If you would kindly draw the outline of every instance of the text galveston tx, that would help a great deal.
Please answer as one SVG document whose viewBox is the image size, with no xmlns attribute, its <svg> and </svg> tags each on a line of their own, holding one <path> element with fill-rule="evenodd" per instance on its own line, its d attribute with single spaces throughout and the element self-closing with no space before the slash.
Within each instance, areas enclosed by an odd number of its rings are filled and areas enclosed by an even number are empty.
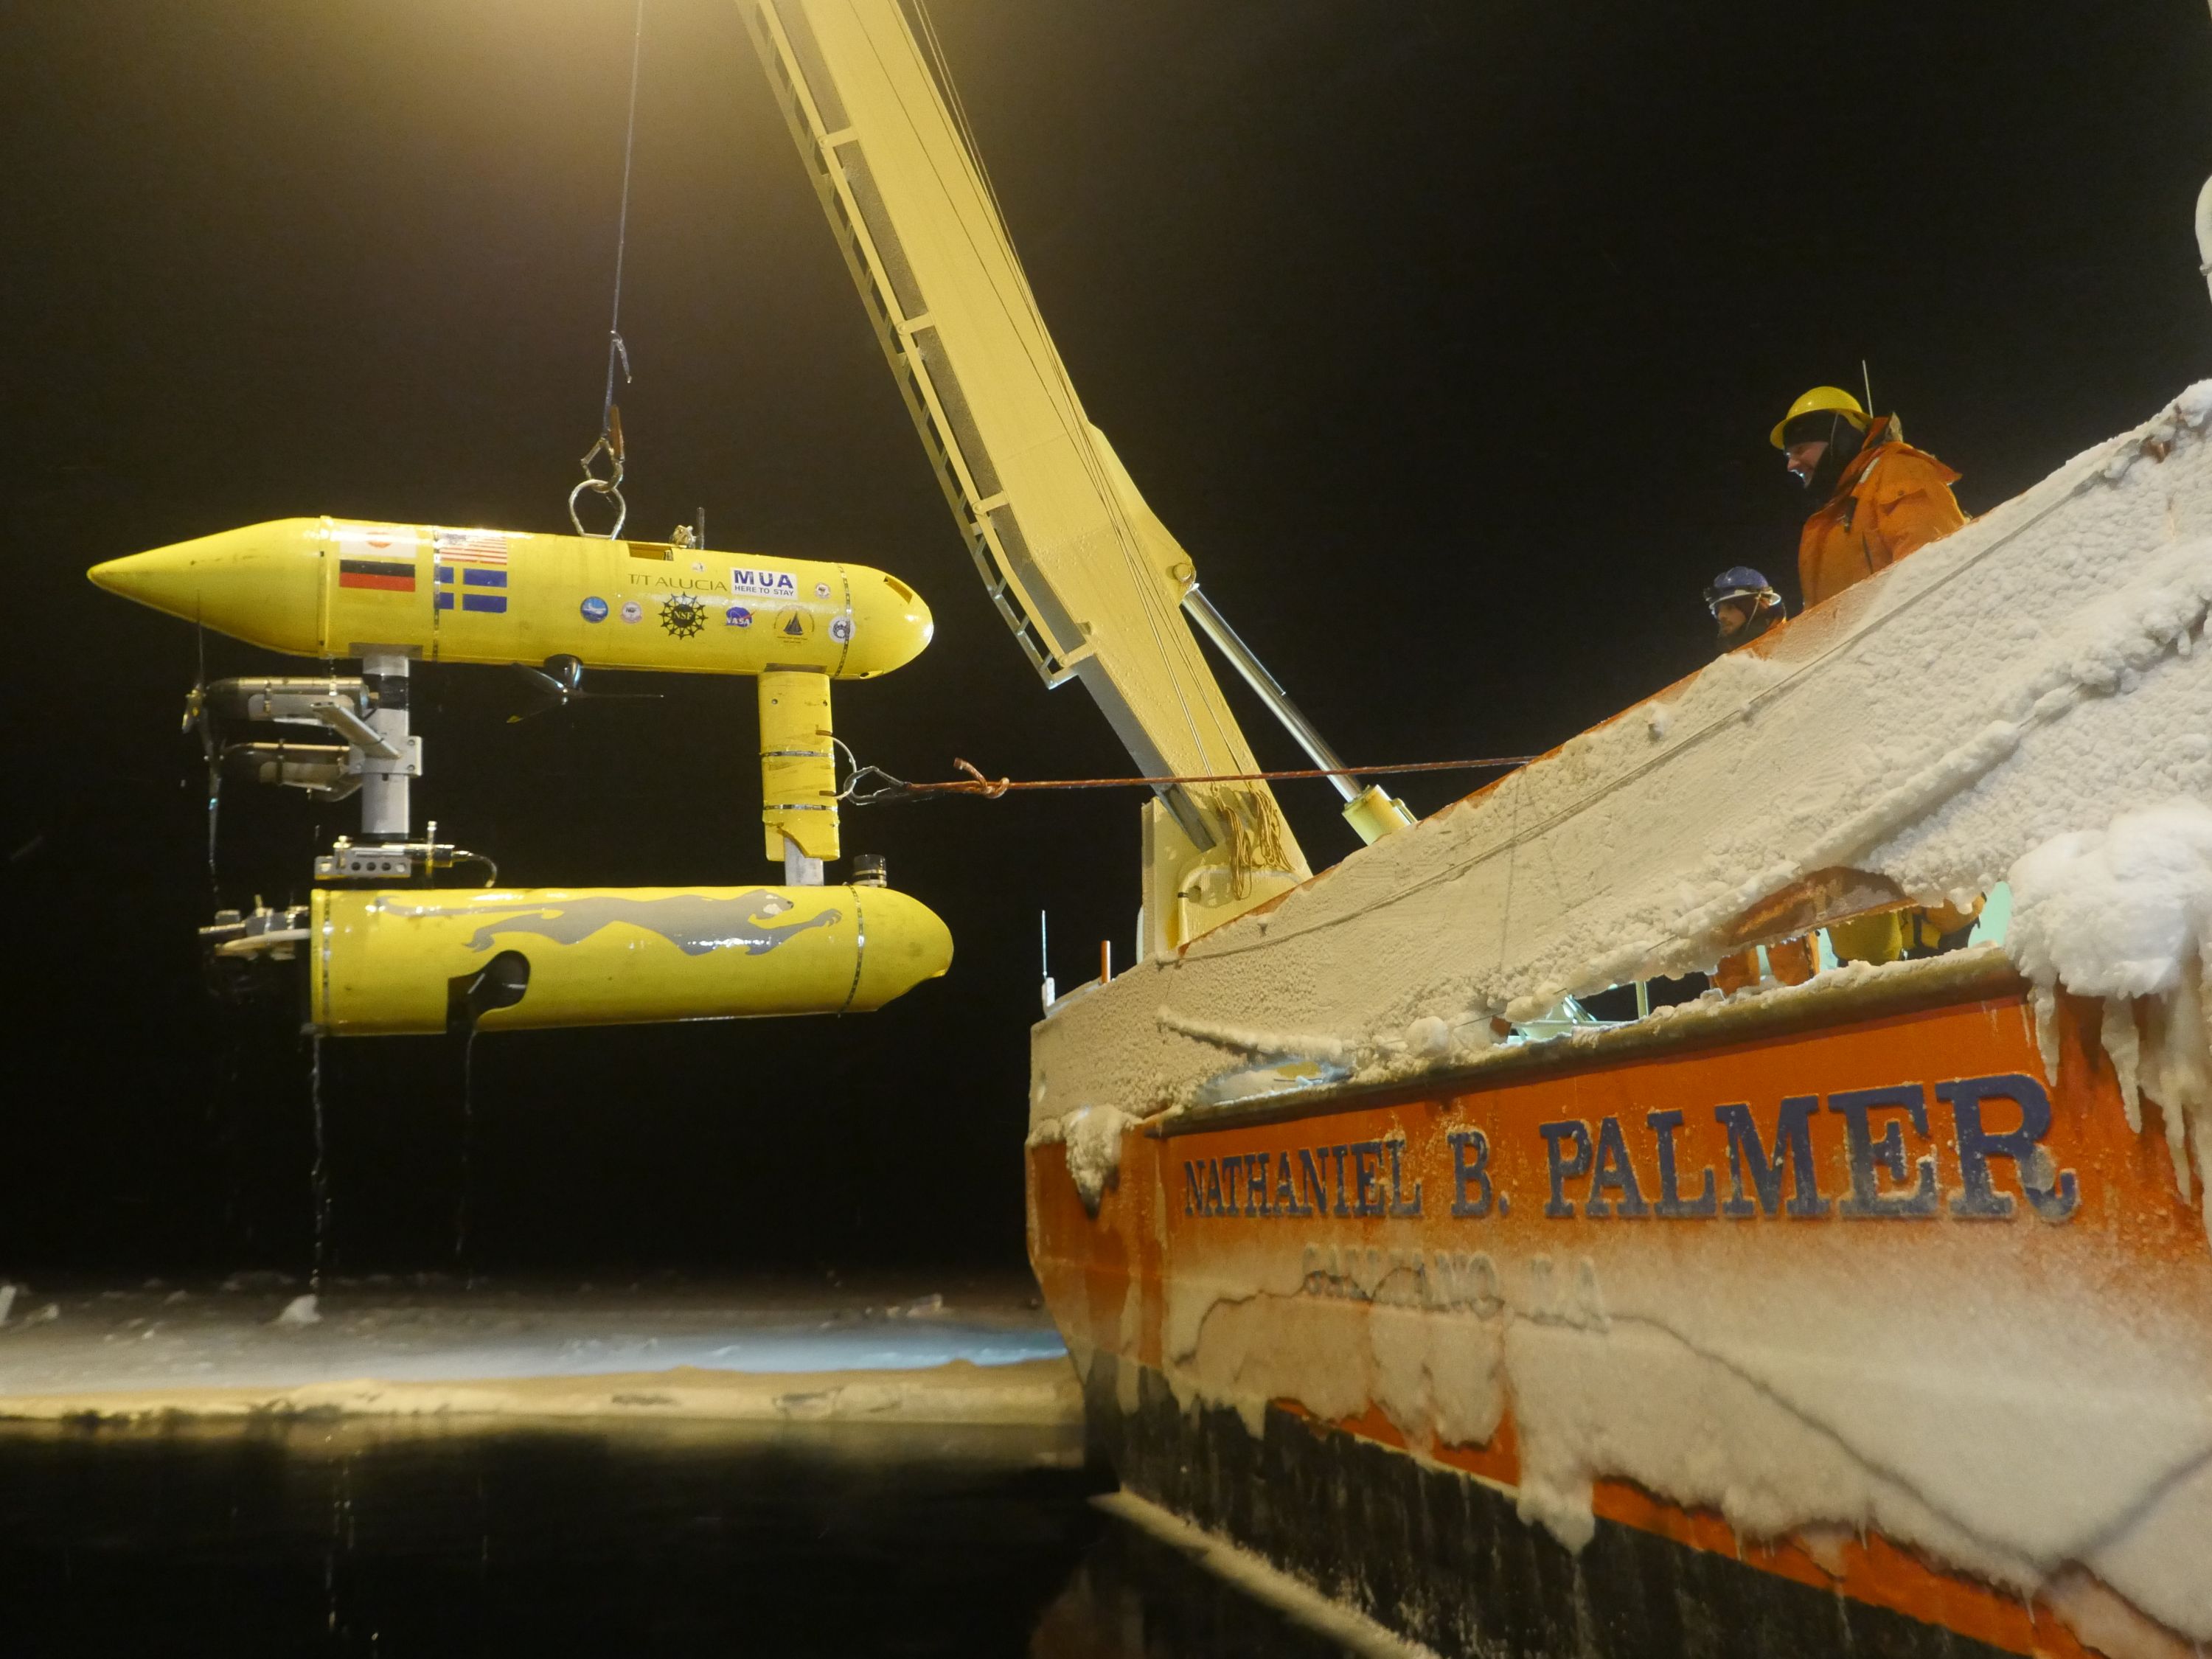
<svg viewBox="0 0 2212 1659">
<path fill-rule="evenodd" d="M 2042 1144 L 2051 1127 L 2051 1104 L 2041 1084 L 2020 1073 L 1942 1081 L 1933 1089 L 1949 1121 L 1931 1122 L 1927 1089 L 1921 1084 L 1785 1097 L 1764 1128 L 1746 1103 L 1717 1105 L 1712 1116 L 1726 1134 L 1726 1197 L 1716 1169 L 1682 1170 L 1677 1144 L 1686 1115 L 1675 1109 L 1646 1113 L 1642 1129 L 1625 1130 L 1619 1116 L 1540 1122 L 1550 1189 L 1542 1213 L 1550 1218 L 1840 1218 L 1849 1219 L 1934 1218 L 2004 1218 L 2015 1213 L 2015 1200 L 1993 1183 L 1992 1164 L 2008 1163 L 2032 1210 L 2045 1220 L 2069 1220 L 2080 1202 L 2075 1174 L 2057 1170 Z M 1182 1161 L 1184 1214 L 1212 1217 L 1421 1217 L 1423 1182 L 1407 1179 L 1405 1139 L 1396 1137 L 1278 1152 L 1261 1151 Z M 1450 1131 L 1449 1214 L 1470 1219 L 1510 1212 L 1511 1203 L 1492 1181 L 1490 1138 L 1479 1128 Z M 1841 1124 L 1849 1191 L 1822 1192 L 1812 1127 L 1824 1109 Z M 1962 1184 L 1944 1200 L 1933 1147 L 1936 1135 L 1948 1141 Z M 1991 1101 L 2017 1127 L 1990 1128 L 1984 1108 Z M 1639 1174 L 1639 1165 L 1657 1174 L 1652 1187 Z M 1641 1159 L 1631 1157 L 1631 1135 L 1640 1144 Z"/>
</svg>

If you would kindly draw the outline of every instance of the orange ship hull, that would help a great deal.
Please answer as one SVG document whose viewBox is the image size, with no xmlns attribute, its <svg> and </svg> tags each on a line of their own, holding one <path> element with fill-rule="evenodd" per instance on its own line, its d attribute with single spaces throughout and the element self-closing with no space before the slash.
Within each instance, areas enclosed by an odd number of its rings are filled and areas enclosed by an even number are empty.
<svg viewBox="0 0 2212 1659">
<path fill-rule="evenodd" d="M 1032 1145 L 1028 1170 L 1030 1260 L 1085 1379 L 1094 1436 L 1125 1483 L 1441 1650 L 1489 1653 L 1814 1651 L 2191 1652 L 2191 1644 L 2102 1576 L 2124 1553 L 2056 1561 L 1946 1498 L 1945 1480 L 1984 1502 L 1976 1445 L 1997 1466 L 2060 1413 L 2101 1398 L 2065 1345 L 2142 1346 L 2181 1377 L 2212 1378 L 2212 1249 L 2155 1120 L 2134 1131 L 2097 1038 L 2098 1003 L 2062 1000 L 2057 1079 L 2045 1079 L 2025 988 L 1987 952 L 1611 1030 L 1597 1042 L 1504 1049 L 1450 1074 L 1374 1090 L 1280 1097 L 1152 1117 L 1122 1136 L 1118 1167 L 1091 1212 L 1058 1144 Z M 1822 1520 L 1824 1459 L 1858 1505 L 1841 1525 Z M 2053 1486 L 2076 1482 L 2063 1437 L 2048 1453 Z M 1967 1428 L 1914 1449 L 1947 1412 Z M 2129 1525 L 2186 1525 L 2138 1508 Z"/>
</svg>

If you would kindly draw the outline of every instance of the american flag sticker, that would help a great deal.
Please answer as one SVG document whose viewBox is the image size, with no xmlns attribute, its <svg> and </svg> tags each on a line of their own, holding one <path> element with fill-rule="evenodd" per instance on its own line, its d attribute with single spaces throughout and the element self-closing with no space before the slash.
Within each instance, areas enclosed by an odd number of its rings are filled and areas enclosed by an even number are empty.
<svg viewBox="0 0 2212 1659">
<path fill-rule="evenodd" d="M 442 563 L 504 568 L 508 562 L 509 550 L 507 535 L 495 531 L 439 529 L 433 532 L 436 558 Z"/>
</svg>

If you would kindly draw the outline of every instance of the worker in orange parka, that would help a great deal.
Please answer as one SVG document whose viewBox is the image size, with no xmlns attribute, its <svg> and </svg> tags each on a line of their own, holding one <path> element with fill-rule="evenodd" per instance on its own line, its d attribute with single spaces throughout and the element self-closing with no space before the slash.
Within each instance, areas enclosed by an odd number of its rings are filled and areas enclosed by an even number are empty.
<svg viewBox="0 0 2212 1659">
<path fill-rule="evenodd" d="M 1774 447 L 1784 452 L 1789 469 L 1820 503 L 1807 521 L 1800 539 L 1799 571 L 1803 605 L 1816 605 L 1904 556 L 1962 526 L 1966 520 L 1949 488 L 1959 475 L 1931 455 L 1904 442 L 1896 415 L 1871 418 L 1851 393 L 1833 386 L 1816 386 L 1799 398 L 1770 435 Z"/>
<path fill-rule="evenodd" d="M 1964 525 L 1966 520 L 1949 487 L 1960 476 L 1931 454 L 1905 443 L 1897 416 L 1873 417 L 1848 391 L 1822 385 L 1800 396 L 1770 434 L 1773 446 L 1784 453 L 1788 468 L 1819 502 L 1800 534 L 1799 573 L 1803 604 L 1809 609 Z M 1954 950 L 1966 942 L 1981 908 L 1978 899 L 1970 908 L 1945 906 L 1883 912 L 1833 925 L 1827 931 L 1838 961 L 1881 962 Z"/>
</svg>

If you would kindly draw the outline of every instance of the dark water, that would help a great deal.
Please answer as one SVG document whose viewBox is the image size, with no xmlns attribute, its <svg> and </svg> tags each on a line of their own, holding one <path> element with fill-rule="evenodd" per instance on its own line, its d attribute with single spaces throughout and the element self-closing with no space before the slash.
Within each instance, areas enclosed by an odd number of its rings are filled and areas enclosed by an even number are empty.
<svg viewBox="0 0 2212 1659">
<path fill-rule="evenodd" d="M 840 1656 L 1021 1655 L 1052 1659 L 1334 1655 L 1341 1650 L 1091 1504 L 1103 1483 L 1066 1431 L 851 1426 L 470 1431 L 378 1425 L 271 1422 L 243 1428 L 15 1427 L 0 1433 L 0 1653 L 25 1654 L 563 1653 Z"/>
</svg>

